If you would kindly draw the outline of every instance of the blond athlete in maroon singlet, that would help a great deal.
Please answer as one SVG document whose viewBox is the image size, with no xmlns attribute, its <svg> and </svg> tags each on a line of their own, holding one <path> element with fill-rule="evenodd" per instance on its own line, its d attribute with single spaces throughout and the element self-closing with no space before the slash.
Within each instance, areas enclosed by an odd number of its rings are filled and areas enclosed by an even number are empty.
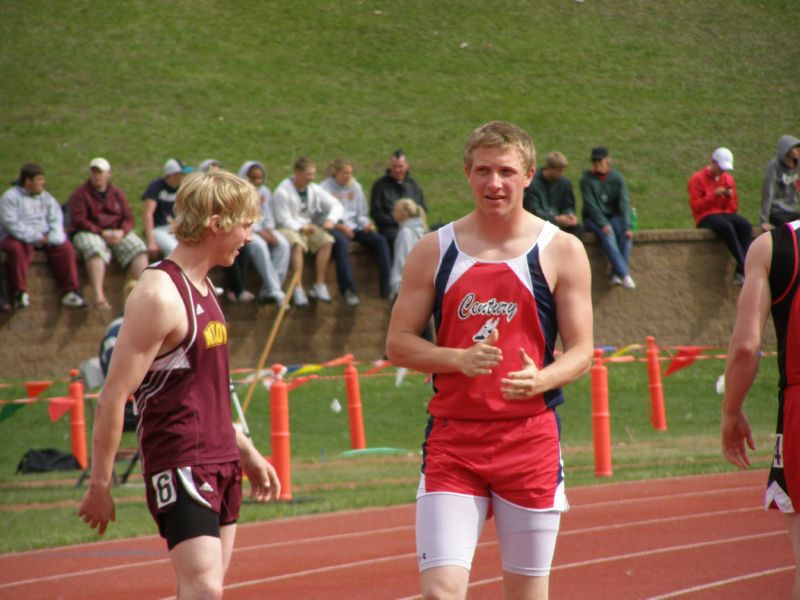
<svg viewBox="0 0 800 600">
<path fill-rule="evenodd" d="M 528 133 L 507 122 L 490 122 L 473 131 L 464 150 L 464 172 L 474 195 L 474 211 L 419 241 L 410 254 L 404 270 L 399 296 L 393 309 L 387 339 L 387 354 L 395 365 L 435 373 L 435 397 L 431 400 L 417 504 L 417 546 L 423 598 L 465 598 L 473 552 L 490 507 L 496 518 L 506 597 L 545 599 L 561 511 L 565 510 L 556 407 L 561 401 L 560 387 L 584 374 L 590 366 L 593 344 L 590 270 L 586 252 L 577 237 L 553 229 L 523 208 L 523 192 L 535 174 L 535 150 Z M 437 326 L 437 344 L 428 342 L 419 335 L 432 314 Z M 562 340 L 563 353 L 555 359 L 554 346 L 557 335 Z"/>
<path fill-rule="evenodd" d="M 279 497 L 280 485 L 274 470 L 246 437 L 232 427 L 228 389 L 227 330 L 207 273 L 216 265 L 230 266 L 241 249 L 251 238 L 251 224 L 259 215 L 257 192 L 249 183 L 227 172 L 217 171 L 187 176 L 176 197 L 174 232 L 180 244 L 165 260 L 146 270 L 126 302 L 125 316 L 98 402 L 92 438 L 92 473 L 89 487 L 77 514 L 102 535 L 116 513 L 111 493 L 112 463 L 120 442 L 125 401 L 134 393 L 140 413 L 139 432 L 149 506 L 169 546 L 179 598 L 221 598 L 224 575 L 232 553 L 241 494 L 242 469 L 251 482 L 251 497 L 261 502 Z"/>
<path fill-rule="evenodd" d="M 736 322 L 727 353 L 721 429 L 723 454 L 728 461 L 742 469 L 750 466 L 747 448 L 755 450 L 753 435 L 743 408 L 746 396 L 754 381 L 761 358 L 760 351 L 763 332 L 771 311 L 777 339 L 779 376 L 778 389 L 778 416 L 775 449 L 765 495 L 765 507 L 779 510 L 785 514 L 795 557 L 796 569 L 792 598 L 800 600 L 800 519 L 797 512 L 800 508 L 800 252 L 800 221 L 792 221 L 759 236 L 750 246 L 745 261 L 745 281 L 738 301 Z"/>
</svg>

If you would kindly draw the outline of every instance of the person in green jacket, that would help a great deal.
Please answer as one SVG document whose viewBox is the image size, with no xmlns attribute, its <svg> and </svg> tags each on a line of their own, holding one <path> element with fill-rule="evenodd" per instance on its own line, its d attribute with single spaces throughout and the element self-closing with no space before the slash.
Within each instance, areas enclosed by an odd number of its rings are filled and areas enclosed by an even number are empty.
<svg viewBox="0 0 800 600">
<path fill-rule="evenodd" d="M 629 272 L 628 264 L 633 244 L 633 235 L 627 186 L 622 175 L 611 166 L 608 149 L 604 147 L 595 147 L 591 153 L 591 167 L 583 173 L 580 182 L 580 188 L 583 199 L 582 216 L 586 230 L 596 235 L 611 265 L 610 284 L 632 289 L 637 287 Z"/>
<path fill-rule="evenodd" d="M 562 230 L 582 238 L 583 228 L 576 217 L 576 204 L 572 184 L 568 178 L 564 176 L 568 163 L 566 157 L 561 152 L 553 151 L 546 156 L 545 162 L 541 170 L 537 171 L 530 185 L 525 189 L 523 197 L 523 207 L 528 211 L 543 219 L 556 225 Z"/>
</svg>

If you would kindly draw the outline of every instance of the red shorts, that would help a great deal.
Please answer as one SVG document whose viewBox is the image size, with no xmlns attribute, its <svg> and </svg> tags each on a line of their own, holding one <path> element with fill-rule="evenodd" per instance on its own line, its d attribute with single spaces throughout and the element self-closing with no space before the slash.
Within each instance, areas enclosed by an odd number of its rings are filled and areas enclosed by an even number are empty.
<svg viewBox="0 0 800 600">
<path fill-rule="evenodd" d="M 219 525 L 227 525 L 237 521 L 242 500 L 242 469 L 239 461 L 170 469 L 155 473 L 144 474 L 148 507 L 154 519 L 160 524 L 158 516 L 172 510 L 178 504 L 179 490 L 181 495 L 186 494 L 192 502 L 217 513 Z"/>
<path fill-rule="evenodd" d="M 555 411 L 548 410 L 536 416 L 494 421 L 477 421 L 430 418 L 423 451 L 424 488 L 419 494 L 447 492 L 488 498 L 493 493 L 516 506 L 536 510 L 567 510 L 558 429 Z"/>
</svg>

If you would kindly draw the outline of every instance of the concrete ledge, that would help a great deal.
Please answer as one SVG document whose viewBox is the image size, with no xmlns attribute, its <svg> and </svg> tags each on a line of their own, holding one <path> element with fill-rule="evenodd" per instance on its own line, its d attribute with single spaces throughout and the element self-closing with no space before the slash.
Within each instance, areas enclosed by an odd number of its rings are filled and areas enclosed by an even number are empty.
<svg viewBox="0 0 800 600">
<path fill-rule="evenodd" d="M 644 230 L 636 233 L 630 269 L 638 287 L 633 291 L 607 285 L 607 263 L 593 235 L 586 235 L 586 246 L 593 274 L 592 286 L 595 341 L 599 346 L 643 343 L 647 335 L 654 335 L 660 344 L 695 344 L 726 345 L 733 326 L 739 289 L 732 283 L 734 263 L 723 243 L 709 230 Z M 61 308 L 57 291 L 44 256 L 37 254 L 29 272 L 31 307 L 10 315 L 0 315 L 0 378 L 66 377 L 69 370 L 96 353 L 105 328 L 121 311 L 123 273 L 114 263 L 108 267 L 106 289 L 114 310 L 107 312 Z M 331 304 L 313 304 L 306 309 L 289 308 L 268 361 L 287 364 L 323 361 L 349 352 L 365 362 L 383 357 L 390 306 L 378 296 L 377 270 L 370 252 L 353 243 L 351 254 L 362 304 L 355 308 L 348 307 L 339 296 L 333 265 L 328 270 L 328 281 L 334 300 Z M 255 367 L 278 310 L 273 305 L 233 304 L 222 301 L 228 324 L 232 367 Z M 84 295 L 90 296 L 83 265 L 79 266 Z M 770 325 L 765 343 L 771 347 L 776 342 Z M 251 272 L 247 287 L 257 290 L 255 275 Z M 214 271 L 211 278 L 220 283 L 224 278 L 222 271 Z M 310 271 L 306 269 L 305 284 L 310 286 Z"/>
</svg>

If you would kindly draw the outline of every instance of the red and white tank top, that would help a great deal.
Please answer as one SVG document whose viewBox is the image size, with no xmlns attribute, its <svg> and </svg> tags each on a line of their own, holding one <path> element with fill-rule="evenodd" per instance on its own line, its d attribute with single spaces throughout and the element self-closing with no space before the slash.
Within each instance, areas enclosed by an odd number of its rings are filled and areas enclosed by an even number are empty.
<svg viewBox="0 0 800 600">
<path fill-rule="evenodd" d="M 428 410 L 432 416 L 442 418 L 492 420 L 524 417 L 538 414 L 563 403 L 561 388 L 524 400 L 506 401 L 502 396 L 499 383 L 508 373 L 523 368 L 518 351 L 522 347 L 540 369 L 552 362 L 557 330 L 554 299 L 541 268 L 540 255 L 558 230 L 556 226 L 546 222 L 537 239 L 526 253 L 510 260 L 492 261 L 473 258 L 459 249 L 452 222 L 437 231 L 440 249 L 440 257 L 435 276 L 435 292 L 434 317 L 437 334 L 437 344 L 444 347 L 467 348 L 484 339 L 496 328 L 499 334 L 498 346 L 503 350 L 503 360 L 490 375 L 469 377 L 458 372 L 435 374 L 434 379 L 435 396 L 430 401 Z"/>
<path fill-rule="evenodd" d="M 224 316 L 213 292 L 213 284 L 208 280 L 206 297 L 201 294 L 175 262 L 163 260 L 148 267 L 166 272 L 178 290 L 184 303 L 188 320 L 188 332 L 180 345 L 166 354 L 157 357 L 134 395 L 139 415 L 138 435 L 144 472 L 151 473 L 169 468 L 226 462 L 239 459 L 239 454 L 232 425 L 229 379 L 227 332 Z"/>
</svg>

